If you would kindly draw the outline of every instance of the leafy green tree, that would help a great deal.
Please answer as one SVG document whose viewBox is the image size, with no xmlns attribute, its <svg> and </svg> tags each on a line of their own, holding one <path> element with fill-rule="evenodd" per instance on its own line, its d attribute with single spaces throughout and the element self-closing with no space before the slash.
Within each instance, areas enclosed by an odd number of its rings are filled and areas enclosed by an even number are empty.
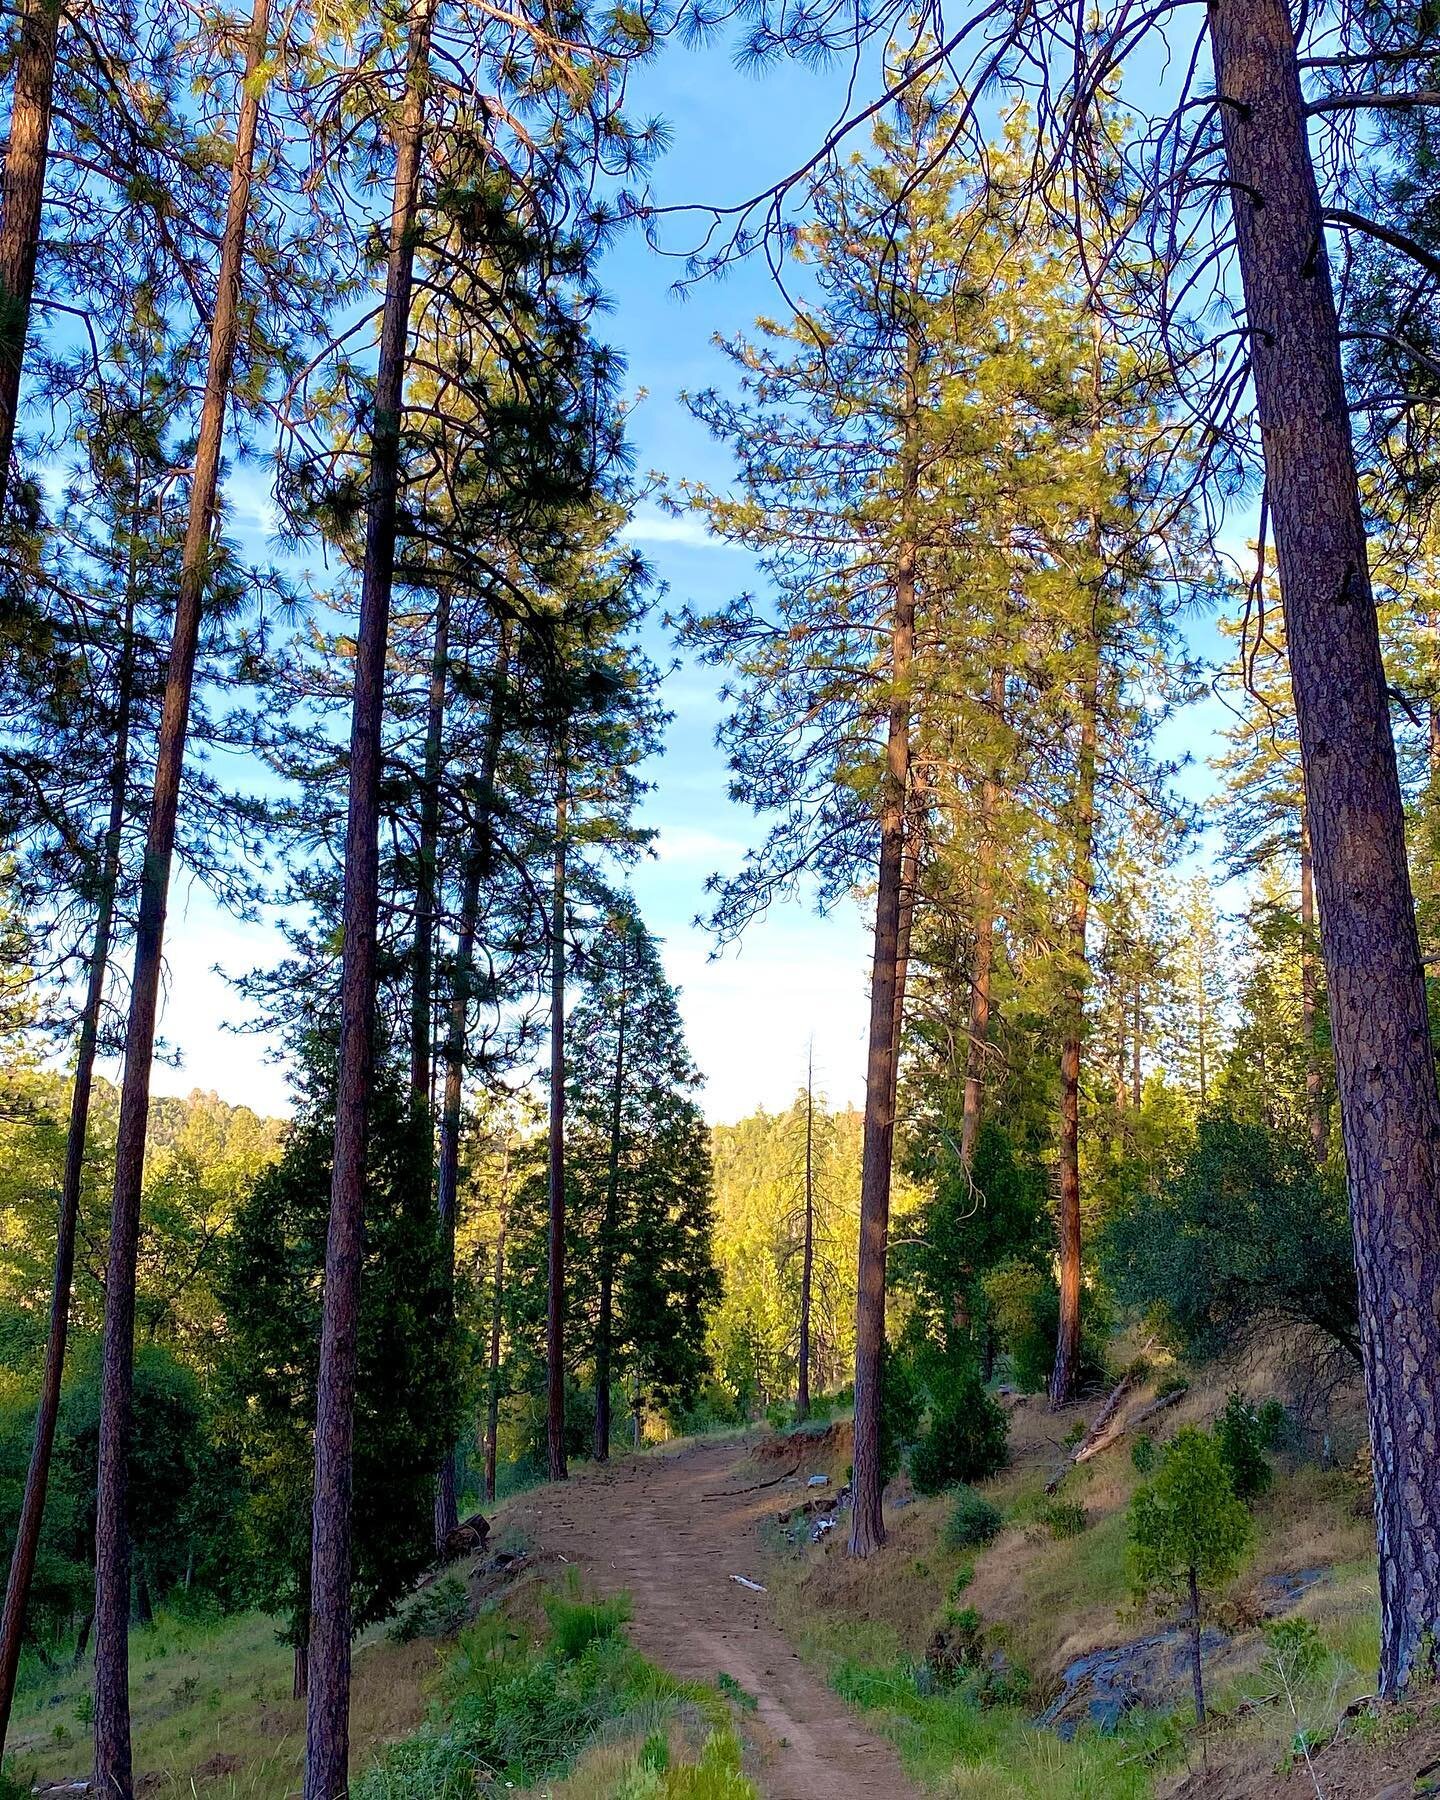
<svg viewBox="0 0 1440 1800">
<path fill-rule="evenodd" d="M 1250 1541 L 1252 1521 L 1234 1490 L 1230 1472 L 1216 1439 L 1195 1426 L 1182 1427 L 1166 1449 L 1156 1478 L 1137 1489 L 1131 1500 L 1129 1524 L 1130 1573 L 1138 1596 L 1160 1593 L 1187 1606 L 1191 1641 L 1192 1684 L 1197 1722 L 1203 1724 L 1206 1717 L 1203 1678 L 1203 1599 L 1237 1573 Z"/>
<path fill-rule="evenodd" d="M 352 1602 L 362 1623 L 386 1616 L 432 1558 L 434 1478 L 458 1430 L 461 1354 L 448 1309 L 444 1251 L 429 1194 L 431 1155 L 428 1122 L 414 1112 L 400 1079 L 382 1070 L 371 1088 L 365 1249 L 359 1325 Z M 265 1605 L 287 1615 L 286 1637 L 295 1647 L 296 1693 L 304 1690 L 308 1641 L 312 1451 L 319 1355 L 320 1284 L 328 1219 L 333 1131 L 329 1072 L 321 1067 L 279 1161 L 261 1175 L 237 1213 L 228 1241 L 221 1293 L 232 1340 L 227 1382 L 243 1421 L 244 1453 L 254 1492 L 253 1521 L 256 1590 Z"/>
<path fill-rule="evenodd" d="M 1158 1318 L 1181 1346 L 1196 1355 L 1212 1355 L 1264 1321 L 1284 1321 L 1317 1329 L 1358 1360 L 1360 1352 L 1357 1293 L 1343 1179 L 1337 1172 L 1317 1169 L 1307 1141 L 1298 1131 L 1285 1133 L 1220 1112 L 1200 1119 L 1194 1142 L 1173 1178 L 1146 1190 L 1106 1224 L 1101 1260 L 1117 1298 Z"/>
</svg>

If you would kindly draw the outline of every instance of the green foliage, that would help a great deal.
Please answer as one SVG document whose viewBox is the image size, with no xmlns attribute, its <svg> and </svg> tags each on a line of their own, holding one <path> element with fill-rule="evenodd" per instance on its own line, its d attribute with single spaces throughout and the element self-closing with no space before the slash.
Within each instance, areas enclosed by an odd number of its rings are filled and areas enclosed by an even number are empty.
<svg viewBox="0 0 1440 1800">
<path fill-rule="evenodd" d="M 716 1686 L 726 1699 L 743 1711 L 753 1713 L 757 1711 L 759 1703 L 757 1697 L 744 1687 L 733 1677 L 723 1671 L 717 1675 Z"/>
<path fill-rule="evenodd" d="M 553 1653 L 563 1661 L 574 1661 L 585 1653 L 591 1645 L 616 1638 L 631 1617 L 632 1607 L 628 1594 L 618 1594 L 608 1599 L 586 1600 L 579 1595 L 578 1578 L 572 1578 L 567 1594 L 551 1593 L 546 1595 L 543 1603 L 550 1630 L 550 1642 Z"/>
<path fill-rule="evenodd" d="M 1046 1390 L 1053 1365 L 1059 1320 L 1059 1292 L 1050 1270 L 1017 1259 L 998 1264 L 984 1279 L 983 1287 L 995 1332 L 1010 1357 L 1016 1385 L 1028 1393 Z M 1083 1316 L 1079 1380 L 1082 1385 L 1105 1379 L 1111 1318 L 1099 1295 L 1089 1295 Z"/>
<path fill-rule="evenodd" d="M 1273 1473 L 1265 1453 L 1273 1448 L 1286 1422 L 1285 1408 L 1273 1398 L 1256 1407 L 1233 1389 L 1215 1423 L 1215 1437 L 1222 1456 L 1230 1472 L 1233 1488 L 1238 1498 L 1249 1503 L 1267 1491 L 1273 1479 Z"/>
<path fill-rule="evenodd" d="M 993 1541 L 1004 1525 L 1004 1514 L 992 1502 L 967 1485 L 961 1485 L 954 1492 L 942 1531 L 942 1541 L 949 1550 L 958 1550 L 981 1547 Z"/>
<path fill-rule="evenodd" d="M 1141 1433 L 1136 1438 L 1131 1448 L 1131 1462 L 1136 1471 L 1143 1475 L 1150 1475 L 1158 1464 L 1159 1452 L 1155 1439 L 1148 1433 Z"/>
<path fill-rule="evenodd" d="M 879 1455 L 882 1483 L 891 1480 L 902 1467 L 905 1448 L 915 1441 L 924 1412 L 925 1397 L 923 1384 L 912 1357 L 887 1346 L 883 1350 L 879 1439 Z"/>
<path fill-rule="evenodd" d="M 1087 1514 L 1082 1504 L 1074 1500 L 1053 1499 L 1040 1507 L 1035 1516 L 1038 1523 L 1045 1527 L 1056 1540 L 1072 1539 L 1081 1535 L 1087 1527 Z"/>
<path fill-rule="evenodd" d="M 1236 1574 L 1248 1547 L 1252 1530 L 1249 1512 L 1235 1494 L 1229 1469 L 1214 1437 L 1194 1426 L 1185 1426 L 1167 1446 L 1154 1480 L 1138 1488 L 1132 1498 L 1129 1518 L 1132 1585 L 1140 1596 L 1159 1591 L 1177 1598 L 1187 1595 L 1192 1584 L 1199 1592 L 1220 1585 Z"/>
<path fill-rule="evenodd" d="M 950 1376 L 933 1395 L 927 1424 L 910 1457 L 911 1478 L 920 1493 L 935 1493 L 957 1483 L 986 1479 L 1004 1466 L 1008 1456 L 1008 1423 L 1003 1409 L 985 1390 L 976 1371 L 966 1368 Z"/>
<path fill-rule="evenodd" d="M 1262 1322 L 1279 1320 L 1315 1326 L 1359 1359 L 1355 1280 L 1347 1202 L 1341 1173 L 1317 1167 L 1308 1141 L 1222 1112 L 1201 1117 L 1193 1145 L 1174 1179 L 1141 1194 L 1106 1224 L 1100 1255 L 1107 1279 L 1122 1302 L 1154 1316 L 1187 1354 L 1211 1356 Z"/>
<path fill-rule="evenodd" d="M 394 1076 L 382 1069 L 372 1082 L 367 1157 L 365 1257 L 360 1302 L 354 1474 L 353 1602 L 358 1623 L 386 1617 L 433 1556 L 433 1483 L 442 1458 L 459 1433 L 460 1357 L 450 1313 L 442 1245 L 430 1196 L 432 1150 L 429 1127 Z M 320 1294 L 329 1210 L 334 1123 L 321 1074 L 320 1095 L 291 1129 L 281 1160 L 263 1174 L 238 1212 L 229 1242 L 222 1291 L 232 1339 L 227 1381 L 244 1426 L 244 1451 L 255 1489 L 250 1548 L 258 1592 L 266 1607 L 289 1614 L 291 1634 L 303 1633 L 308 1609 L 310 1513 Z"/>
<path fill-rule="evenodd" d="M 1303 1682 L 1316 1674 L 1328 1654 L 1324 1640 L 1316 1626 L 1308 1619 L 1292 1617 L 1267 1623 L 1263 1629 L 1266 1646 L 1265 1665 L 1290 1686 Z"/>
<path fill-rule="evenodd" d="M 466 1584 L 455 1576 L 445 1576 L 422 1591 L 400 1614 L 387 1631 L 387 1638 L 398 1643 L 407 1643 L 422 1637 L 446 1637 L 454 1635 L 465 1623 L 469 1615 L 469 1596 Z"/>
</svg>

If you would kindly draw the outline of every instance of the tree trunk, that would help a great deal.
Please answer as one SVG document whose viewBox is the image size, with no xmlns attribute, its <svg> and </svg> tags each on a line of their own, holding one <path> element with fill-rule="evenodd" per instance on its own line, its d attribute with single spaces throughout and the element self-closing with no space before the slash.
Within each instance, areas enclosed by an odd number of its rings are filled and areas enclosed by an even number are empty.
<svg viewBox="0 0 1440 1800">
<path fill-rule="evenodd" d="M 597 1463 L 608 1463 L 610 1436 L 610 1392 L 613 1315 L 613 1286 L 619 1222 L 619 1190 L 625 1069 L 624 1065 L 627 1004 L 627 925 L 622 924 L 621 951 L 621 984 L 606 1196 L 600 1239 L 600 1282 L 596 1340 L 595 1383 L 594 1457 Z"/>
<path fill-rule="evenodd" d="M 1144 1026 L 1142 977 L 1137 973 L 1133 1002 L 1133 1029 L 1131 1047 L 1131 1078 L 1132 1104 L 1137 1111 L 1141 1108 L 1143 1097 L 1142 1051 Z"/>
<path fill-rule="evenodd" d="M 1070 964 L 1064 997 L 1060 1067 L 1061 1083 L 1058 1158 L 1059 1199 L 1060 1321 L 1049 1396 L 1053 1408 L 1069 1402 L 1078 1372 L 1081 1344 L 1082 1252 L 1079 1152 L 1080 1081 L 1083 1038 L 1089 904 L 1094 880 L 1093 857 L 1101 648 L 1098 619 L 1092 627 L 1091 662 L 1082 686 L 1080 730 L 1072 824 L 1074 834 L 1068 945 Z"/>
<path fill-rule="evenodd" d="M 999 777 L 992 772 L 982 781 L 974 915 L 975 937 L 967 1036 L 965 1081 L 963 1095 L 960 1152 L 961 1165 L 967 1176 L 972 1172 L 983 1106 L 994 955 L 996 830 L 1000 801 Z M 998 720 L 1003 719 L 1005 696 L 1005 671 L 997 667 L 991 671 L 991 704 Z"/>
<path fill-rule="evenodd" d="M 93 1076 L 112 944 L 129 768 L 129 742 L 134 679 L 134 588 L 132 556 L 116 695 L 116 735 L 111 758 L 109 812 L 97 887 L 97 903 L 70 1105 L 45 1358 L 34 1435 L 0 1623 L 0 1754 L 6 1738 L 44 1512 L 66 1355 L 80 1197 L 82 1190 Z"/>
<path fill-rule="evenodd" d="M 444 1076 L 437 1175 L 437 1213 L 444 1242 L 447 1284 L 453 1292 L 454 1239 L 458 1208 L 458 1175 L 468 1020 L 480 895 L 493 870 L 493 827 L 496 777 L 505 724 L 505 691 L 508 680 L 510 641 L 508 625 L 502 622 L 483 750 L 477 814 L 464 872 L 459 912 L 454 973 L 444 1048 Z M 454 1450 L 447 1455 L 437 1480 L 434 1526 L 437 1555 L 458 1523 Z"/>
<path fill-rule="evenodd" d="M 1317 1164 L 1324 1164 L 1328 1154 L 1328 1133 L 1321 1063 L 1317 1032 L 1314 883 L 1307 815 L 1302 800 L 1300 869 L 1301 960 L 1302 1016 L 1306 1053 L 1306 1100 L 1310 1140 Z"/>
<path fill-rule="evenodd" d="M 410 17 L 405 98 L 398 128 L 385 289 L 373 412 L 360 615 L 357 632 L 342 910 L 343 944 L 331 1204 L 327 1236 L 317 1401 L 310 1593 L 310 1667 L 304 1800 L 339 1800 L 347 1792 L 351 1638 L 351 1522 L 354 1415 L 368 1105 L 374 1050 L 379 871 L 378 838 L 385 664 L 396 545 L 401 428 L 433 0 L 417 0 Z"/>
<path fill-rule="evenodd" d="M 498 1423 L 505 1264 L 505 1246 L 508 1206 L 509 1146 L 507 1141 L 502 1209 L 495 1250 L 492 1305 L 488 1354 L 487 1408 L 484 1452 L 486 1501 L 494 1502 L 496 1489 L 498 1442 Z"/>
<path fill-rule="evenodd" d="M 880 1431 L 885 1330 L 885 1290 L 898 1045 L 896 1027 L 906 813 L 911 761 L 909 680 L 914 656 L 917 555 L 913 523 L 918 487 L 918 345 L 912 333 L 907 359 L 902 446 L 901 538 L 897 548 L 886 760 L 880 812 L 880 837 L 863 1139 L 856 1330 L 853 1497 L 849 1554 L 865 1557 L 885 1542 Z"/>
<path fill-rule="evenodd" d="M 1206 1713 L 1203 1682 L 1202 1651 L 1202 1631 L 1198 1583 L 1196 1570 L 1192 1567 L 1188 1573 L 1188 1582 L 1191 1612 L 1191 1659 L 1192 1687 L 1197 1725 L 1203 1726 L 1206 1721 Z"/>
<path fill-rule="evenodd" d="M 557 785 L 551 932 L 551 1037 L 548 1158 L 547 1406 L 547 1444 L 548 1474 L 551 1481 L 566 1479 L 564 1361 L 565 1263 L 565 974 L 567 783 L 566 753 L 563 734 L 557 746 Z"/>
<path fill-rule="evenodd" d="M 1209 13 L 1233 210 L 1300 740 L 1358 1271 L 1362 1346 L 1374 1464 L 1381 1601 L 1381 1692 L 1393 1698 L 1433 1664 L 1440 1614 L 1440 1107 L 1406 853 L 1404 823 L 1351 439 L 1335 306 L 1291 23 L 1285 0 L 1213 0 Z"/>
<path fill-rule="evenodd" d="M 813 1168 L 814 1124 L 813 1046 L 812 1039 L 807 1065 L 804 1197 L 804 1227 L 798 1357 L 797 1392 L 795 1416 L 798 1423 L 809 1417 L 810 1402 L 811 1316 L 814 1251 L 814 1191 Z"/>
<path fill-rule="evenodd" d="M 292 1666 L 292 1698 L 297 1701 L 304 1700 L 308 1692 L 309 1646 L 309 1621 L 307 1615 L 301 1625 L 299 1634 L 293 1647 Z"/>
<path fill-rule="evenodd" d="M 17 423 L 22 371 L 33 293 L 47 167 L 60 12 L 59 0 L 24 0 L 14 69 L 8 140 L 0 196 L 0 509 L 6 496 Z"/>
<path fill-rule="evenodd" d="M 411 992 L 411 1094 L 416 1109 L 428 1108 L 430 1099 L 438 845 L 440 818 L 440 786 L 444 717 L 448 678 L 450 616 L 451 604 L 447 585 L 442 584 L 437 594 L 433 649 L 427 700 L 427 719 L 421 783 L 421 803 L 417 844 L 416 903 Z"/>
<path fill-rule="evenodd" d="M 152 799 L 140 890 L 116 1150 L 103 1331 L 96 1551 L 95 1786 L 103 1793 L 130 1800 L 132 1788 L 128 1669 L 130 1554 L 127 1521 L 127 1473 L 132 1422 L 134 1316 L 141 1194 L 169 882 L 200 625 L 216 514 L 226 411 L 240 326 L 240 293 L 261 89 L 256 74 L 264 60 L 269 28 L 269 0 L 256 0 L 247 45 L 196 452 L 156 754 Z"/>
</svg>

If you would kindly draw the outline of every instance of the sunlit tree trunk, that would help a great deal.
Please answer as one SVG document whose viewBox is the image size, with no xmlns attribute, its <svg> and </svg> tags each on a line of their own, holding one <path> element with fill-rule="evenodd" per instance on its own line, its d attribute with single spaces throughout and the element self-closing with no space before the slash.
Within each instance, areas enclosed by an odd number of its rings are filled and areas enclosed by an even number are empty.
<svg viewBox="0 0 1440 1800">
<path fill-rule="evenodd" d="M 352 1619 L 351 1575 L 354 1409 L 361 1274 L 368 1103 L 374 1056 L 379 880 L 379 810 L 385 665 L 396 550 L 402 415 L 429 57 L 432 0 L 418 0 L 410 18 L 405 93 L 396 139 L 388 254 L 372 424 L 360 614 L 356 643 L 342 911 L 343 944 L 334 1150 L 318 1376 L 311 1556 L 311 1618 L 304 1800 L 337 1800 L 347 1792 Z"/>
<path fill-rule="evenodd" d="M 975 879 L 973 962 L 967 1032 L 966 1069 L 962 1106 L 960 1159 L 967 1176 L 972 1172 L 982 1113 L 987 1059 L 995 932 L 996 832 L 1001 798 L 998 777 L 989 772 L 982 781 Z M 990 700 L 997 722 L 1003 719 L 1005 703 L 1005 673 L 998 665 L 990 673 Z"/>
<path fill-rule="evenodd" d="M 1224 143 L 1302 756 L 1321 948 L 1325 963 L 1359 1285 L 1359 1314 L 1374 1470 L 1381 1608 L 1381 1692 L 1393 1697 L 1434 1664 L 1440 1627 L 1440 1106 L 1406 852 L 1404 821 L 1351 437 L 1337 317 L 1290 14 L 1284 0 L 1212 0 L 1209 16 Z"/>
<path fill-rule="evenodd" d="M 21 1651 L 26 1613 L 43 1520 L 66 1355 L 80 1199 L 82 1191 L 91 1095 L 113 934 L 130 758 L 129 748 L 135 665 L 134 618 L 135 571 L 132 547 L 116 693 L 116 732 L 111 760 L 109 810 L 96 887 L 96 906 L 69 1113 L 46 1350 L 33 1440 L 0 1623 L 0 1751 L 5 1743 Z M 132 520 L 132 546 L 138 542 L 138 520 Z"/>
<path fill-rule="evenodd" d="M 505 1249 L 507 1232 L 510 1146 L 506 1142 L 502 1204 L 494 1255 L 493 1286 L 488 1355 L 487 1405 L 484 1450 L 484 1482 L 486 1502 L 493 1502 L 496 1495 L 499 1402 L 505 1272 Z"/>
<path fill-rule="evenodd" d="M 1328 1154 L 1328 1136 L 1323 1076 L 1317 1030 L 1317 983 L 1314 884 L 1308 821 L 1302 801 L 1301 822 L 1300 886 L 1302 1026 L 1306 1052 L 1306 1091 L 1308 1124 L 1311 1144 L 1317 1163 L 1324 1163 Z"/>
<path fill-rule="evenodd" d="M 896 554 L 889 676 L 890 698 L 882 796 L 862 1161 L 856 1331 L 853 1493 L 850 1554 L 865 1557 L 885 1542 L 880 1431 L 885 1333 L 885 1295 L 898 1045 L 896 1025 L 903 902 L 906 812 L 911 760 L 911 709 L 909 686 L 915 646 L 917 556 L 914 518 L 918 489 L 918 345 L 912 333 L 907 360 L 902 437 L 901 531 Z"/>
<path fill-rule="evenodd" d="M 226 412 L 240 327 L 240 293 L 261 93 L 258 71 L 265 57 L 269 26 L 268 0 L 256 0 L 247 45 L 205 380 L 155 761 L 153 789 L 140 889 L 117 1137 L 103 1327 L 96 1542 L 94 1784 L 101 1793 L 129 1800 L 132 1793 L 128 1660 L 131 1561 L 127 1516 L 127 1471 L 132 1424 L 135 1291 L 143 1172 L 168 892 L 200 627 L 216 514 Z"/>
</svg>

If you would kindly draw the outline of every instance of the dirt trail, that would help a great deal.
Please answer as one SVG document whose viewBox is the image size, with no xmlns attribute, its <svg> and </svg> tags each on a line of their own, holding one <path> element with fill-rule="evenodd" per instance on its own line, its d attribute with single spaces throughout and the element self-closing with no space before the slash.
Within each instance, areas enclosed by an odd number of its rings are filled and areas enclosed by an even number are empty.
<svg viewBox="0 0 1440 1800">
<path fill-rule="evenodd" d="M 723 1671 L 759 1700 L 758 1712 L 742 1721 L 755 1757 L 754 1777 L 767 1800 L 903 1800 L 914 1794 L 891 1747 L 868 1733 L 815 1673 L 802 1663 L 771 1619 L 768 1598 L 731 1580 L 733 1573 L 763 1581 L 758 1524 L 782 1505 L 780 1486 L 746 1494 L 732 1493 L 761 1479 L 745 1469 L 749 1446 L 731 1441 L 648 1455 L 577 1474 L 568 1484 L 540 1489 L 508 1510 L 507 1520 L 526 1527 L 538 1547 L 581 1564 L 600 1591 L 628 1590 L 634 1599 L 632 1638 L 648 1656 L 683 1678 L 708 1680 Z"/>
</svg>

